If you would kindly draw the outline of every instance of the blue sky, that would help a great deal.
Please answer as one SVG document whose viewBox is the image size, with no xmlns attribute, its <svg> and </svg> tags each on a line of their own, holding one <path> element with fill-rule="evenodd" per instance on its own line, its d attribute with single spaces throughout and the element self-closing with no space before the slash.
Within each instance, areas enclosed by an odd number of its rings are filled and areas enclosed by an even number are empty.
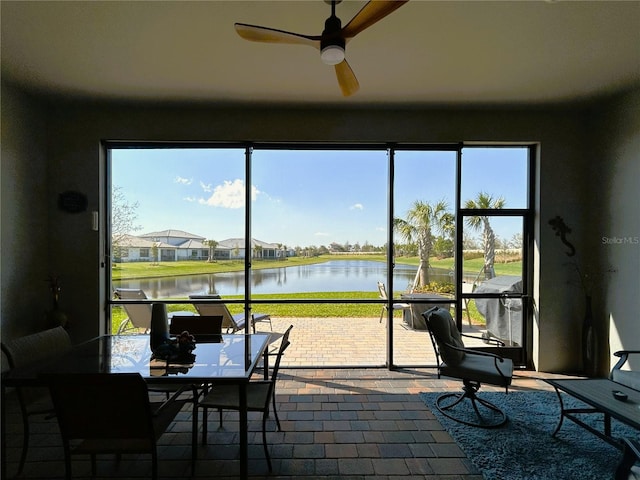
<svg viewBox="0 0 640 480">
<path fill-rule="evenodd" d="M 292 247 L 341 243 L 382 245 L 386 243 L 387 175 L 387 151 L 352 151 L 264 150 L 254 149 L 252 157 L 252 236 L 265 242 L 282 244 Z M 133 235 L 168 229 L 182 230 L 216 240 L 244 236 L 245 154 L 244 149 L 120 149 L 112 151 L 112 184 L 121 188 L 128 202 L 138 204 L 136 224 L 142 227 Z M 526 149 L 507 148 L 491 149 L 464 148 L 463 153 L 462 180 L 463 201 L 482 191 L 507 199 L 506 207 L 521 208 L 526 207 Z M 444 200 L 454 208 L 455 152 L 397 151 L 395 167 L 395 216 L 403 217 L 415 200 L 433 202 Z M 494 221 L 497 236 L 510 239 L 516 231 L 512 221 Z"/>
</svg>

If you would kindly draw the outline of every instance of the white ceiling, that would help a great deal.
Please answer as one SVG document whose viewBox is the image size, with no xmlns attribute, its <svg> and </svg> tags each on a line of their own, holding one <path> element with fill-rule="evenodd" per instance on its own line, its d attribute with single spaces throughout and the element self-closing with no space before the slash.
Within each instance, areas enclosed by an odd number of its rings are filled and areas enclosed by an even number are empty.
<svg viewBox="0 0 640 480">
<path fill-rule="evenodd" d="M 322 64 L 317 51 L 307 46 L 254 43 L 242 39 L 234 32 L 233 22 L 255 24 L 305 34 L 320 34 L 331 9 L 323 0 L 287 1 L 70 1 L 1 1 L 1 57 L 3 78 L 40 92 L 109 99 L 220 103 L 247 102 L 290 104 L 389 104 L 412 105 L 443 104 L 537 104 L 549 102 L 580 101 L 640 85 L 640 1 L 429 1 L 413 0 L 354 38 L 347 46 L 347 58 L 360 83 L 360 91 L 350 98 L 342 98 L 332 67 Z M 366 2 L 361 0 L 345 0 L 336 8 L 344 26 Z"/>
</svg>

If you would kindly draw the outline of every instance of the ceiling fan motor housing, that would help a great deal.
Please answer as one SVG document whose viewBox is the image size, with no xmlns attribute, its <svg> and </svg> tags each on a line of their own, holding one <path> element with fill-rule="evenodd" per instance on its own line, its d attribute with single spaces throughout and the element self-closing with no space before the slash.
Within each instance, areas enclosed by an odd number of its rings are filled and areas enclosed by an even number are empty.
<svg viewBox="0 0 640 480">
<path fill-rule="evenodd" d="M 341 20 L 336 16 L 332 14 L 325 22 L 325 28 L 322 34 L 320 45 L 321 51 L 328 47 L 340 47 L 343 51 L 346 43 L 344 38 L 340 35 L 341 29 Z"/>
</svg>

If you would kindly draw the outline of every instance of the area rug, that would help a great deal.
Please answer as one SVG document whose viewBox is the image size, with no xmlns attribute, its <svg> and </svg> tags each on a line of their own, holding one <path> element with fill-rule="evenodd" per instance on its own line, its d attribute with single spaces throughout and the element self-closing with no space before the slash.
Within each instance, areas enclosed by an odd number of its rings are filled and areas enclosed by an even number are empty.
<svg viewBox="0 0 640 480">
<path fill-rule="evenodd" d="M 441 414 L 435 407 L 435 400 L 442 393 L 420 393 L 421 398 L 486 480 L 604 480 L 613 479 L 616 466 L 621 457 L 621 451 L 565 418 L 560 432 L 554 437 L 550 436 L 558 424 L 560 408 L 556 392 L 480 392 L 479 396 L 503 408 L 510 420 L 503 426 L 492 430 L 467 426 L 451 420 Z M 612 433 L 614 437 L 640 438 L 640 432 L 612 419 Z M 584 421 L 602 430 L 602 415 L 582 415 Z M 566 408 L 587 407 L 582 402 L 564 395 L 563 399 Z"/>
</svg>

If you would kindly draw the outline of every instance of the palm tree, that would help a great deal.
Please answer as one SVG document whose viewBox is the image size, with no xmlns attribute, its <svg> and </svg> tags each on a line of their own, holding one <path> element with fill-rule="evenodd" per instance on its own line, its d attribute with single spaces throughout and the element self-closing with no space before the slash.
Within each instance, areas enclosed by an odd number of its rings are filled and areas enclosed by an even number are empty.
<svg viewBox="0 0 640 480">
<path fill-rule="evenodd" d="M 208 246 L 209 250 L 208 258 L 208 262 L 214 262 L 215 256 L 215 250 L 218 244 L 218 242 L 214 240 L 208 240 L 204 243 Z"/>
<path fill-rule="evenodd" d="M 487 215 L 472 216 L 467 218 L 467 225 L 476 231 L 483 227 L 483 245 L 484 263 L 483 268 L 485 279 L 490 279 L 496 276 L 494 267 L 495 257 L 495 246 L 496 238 Z M 480 192 L 475 200 L 467 200 L 465 204 L 465 209 L 500 209 L 504 207 L 505 201 L 503 197 L 494 198 L 489 194 L 484 192 Z"/>
<path fill-rule="evenodd" d="M 417 244 L 420 263 L 418 269 L 420 287 L 429 283 L 429 260 L 433 247 L 435 232 L 445 235 L 450 235 L 454 228 L 453 215 L 449 212 L 447 204 L 443 199 L 434 205 L 418 200 L 407 213 L 406 219 L 394 218 L 394 229 L 406 242 Z"/>
</svg>

